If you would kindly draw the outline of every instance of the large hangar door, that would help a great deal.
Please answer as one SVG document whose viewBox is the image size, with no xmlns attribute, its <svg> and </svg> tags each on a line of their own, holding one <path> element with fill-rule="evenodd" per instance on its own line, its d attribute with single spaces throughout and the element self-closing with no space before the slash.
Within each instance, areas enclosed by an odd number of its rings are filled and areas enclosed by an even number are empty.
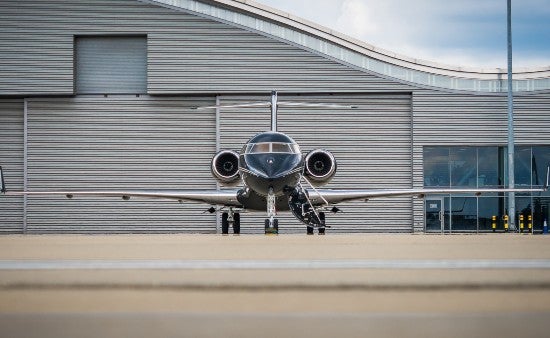
<svg viewBox="0 0 550 338">
<path fill-rule="evenodd" d="M 325 95 L 278 96 L 281 101 L 312 102 L 358 105 L 359 109 L 309 108 L 285 107 L 279 108 L 278 129 L 296 140 L 305 152 L 318 148 L 327 149 L 334 154 L 338 163 L 338 170 L 333 180 L 326 188 L 342 189 L 410 188 L 412 184 L 411 141 L 411 96 L 407 94 L 337 94 Z M 344 212 L 336 215 L 327 214 L 327 222 L 333 227 L 330 232 L 365 232 L 374 231 L 397 232 L 412 232 L 412 205 L 411 198 L 405 197 L 342 204 L 341 208 Z M 250 108 L 228 109 L 221 109 L 221 148 L 225 148 L 238 150 L 246 140 L 258 132 L 270 130 L 270 115 L 269 108 Z M 263 232 L 263 214 L 245 214 L 241 218 L 243 232 Z M 280 215 L 280 232 L 306 232 L 302 224 L 289 215 Z M 221 96 L 221 104 L 230 104 L 270 99 L 266 96 Z"/>
<path fill-rule="evenodd" d="M 21 99 L 2 99 L 0 102 L 0 166 L 2 166 L 5 177 L 4 178 L 7 190 L 17 191 L 18 190 L 23 190 L 24 182 L 23 172 L 24 160 L 24 101 Z M 1 213 L 0 222 L 0 234 L 9 233 L 20 233 L 24 231 L 23 219 L 24 215 L 23 204 L 23 197 L 19 196 L 0 196 L 0 209 Z"/>
<path fill-rule="evenodd" d="M 210 161 L 215 152 L 215 112 L 208 110 L 197 112 L 192 106 L 215 104 L 215 98 L 202 98 L 111 96 L 106 98 L 95 96 L 68 98 L 30 99 L 28 105 L 28 190 L 189 189 L 215 189 L 215 183 L 210 174 Z M 127 201 L 111 198 L 94 198 L 76 197 L 70 200 L 59 197 L 41 197 L 29 196 L 27 212 L 28 232 L 33 233 L 118 233 L 215 232 L 215 217 L 209 214 L 201 215 L 207 206 L 189 203 L 181 204 L 174 201 L 139 199 Z"/>
</svg>

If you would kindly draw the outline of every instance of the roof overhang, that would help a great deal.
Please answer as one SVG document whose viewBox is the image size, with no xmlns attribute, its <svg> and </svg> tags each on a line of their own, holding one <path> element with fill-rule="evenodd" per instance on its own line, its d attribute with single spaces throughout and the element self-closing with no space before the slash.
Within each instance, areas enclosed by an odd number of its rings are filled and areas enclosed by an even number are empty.
<svg viewBox="0 0 550 338">
<path fill-rule="evenodd" d="M 307 49 L 353 67 L 399 81 L 417 85 L 458 90 L 485 92 L 506 92 L 506 69 L 487 69 L 452 66 L 408 57 L 382 49 L 291 14 L 248 0 L 139 0 L 143 2 L 151 3 L 200 15 L 249 30 L 256 31 Z M 515 91 L 550 90 L 550 66 L 543 67 L 516 69 L 513 74 Z"/>
</svg>

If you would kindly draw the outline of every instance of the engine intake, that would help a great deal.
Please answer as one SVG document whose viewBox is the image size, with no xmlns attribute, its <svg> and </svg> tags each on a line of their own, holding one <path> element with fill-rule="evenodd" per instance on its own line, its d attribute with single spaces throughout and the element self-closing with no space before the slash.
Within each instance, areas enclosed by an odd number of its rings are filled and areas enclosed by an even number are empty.
<svg viewBox="0 0 550 338">
<path fill-rule="evenodd" d="M 305 174 L 311 181 L 317 185 L 323 185 L 329 182 L 332 178 L 336 172 L 337 163 L 333 155 L 329 151 L 320 149 L 317 149 L 310 152 L 306 155 L 305 162 Z"/>
<path fill-rule="evenodd" d="M 227 184 L 236 183 L 239 177 L 238 172 L 238 166 L 239 156 L 236 152 L 229 150 L 224 150 L 219 152 L 213 157 L 211 165 L 211 170 L 213 175 L 220 183 Z"/>
</svg>

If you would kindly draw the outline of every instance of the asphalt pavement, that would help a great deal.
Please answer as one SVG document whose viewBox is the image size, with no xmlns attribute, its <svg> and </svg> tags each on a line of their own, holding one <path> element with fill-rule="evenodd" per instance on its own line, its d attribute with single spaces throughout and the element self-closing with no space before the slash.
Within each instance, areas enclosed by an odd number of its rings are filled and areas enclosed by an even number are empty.
<svg viewBox="0 0 550 338">
<path fill-rule="evenodd" d="M 337 235 L 322 236 L 290 235 L 269 236 L 251 235 L 118 235 L 100 236 L 78 235 L 0 235 L 0 337 L 221 337 L 335 337 L 402 337 L 545 337 L 550 316 L 550 236 L 509 234 L 466 235 L 368 234 Z"/>
</svg>

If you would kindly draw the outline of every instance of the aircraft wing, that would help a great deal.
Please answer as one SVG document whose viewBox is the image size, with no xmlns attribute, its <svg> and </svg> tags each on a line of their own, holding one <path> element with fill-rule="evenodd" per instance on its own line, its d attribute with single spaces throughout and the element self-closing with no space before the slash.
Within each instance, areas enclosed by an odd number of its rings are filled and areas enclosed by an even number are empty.
<svg viewBox="0 0 550 338">
<path fill-rule="evenodd" d="M 450 194 L 473 194 L 477 196 L 490 193 L 507 193 L 509 192 L 524 193 L 545 192 L 548 188 L 546 187 L 532 189 L 522 188 L 511 189 L 505 188 L 469 189 L 433 188 L 411 189 L 400 189 L 358 190 L 317 189 L 311 192 L 309 197 L 313 205 L 336 204 L 343 202 L 359 200 L 367 200 L 375 198 L 407 196 L 413 196 L 424 197 L 425 195 Z"/>
<path fill-rule="evenodd" d="M 119 197 L 125 200 L 135 197 L 142 198 L 149 198 L 164 199 L 180 201 L 187 201 L 200 202 L 211 205 L 240 206 L 237 197 L 238 189 L 231 189 L 215 190 L 135 190 L 91 191 L 6 191 L 5 196 L 20 196 L 24 195 L 35 196 L 39 195 L 46 196 L 52 196 L 59 195 L 71 198 L 74 196 L 88 196 L 111 197 Z"/>
</svg>

